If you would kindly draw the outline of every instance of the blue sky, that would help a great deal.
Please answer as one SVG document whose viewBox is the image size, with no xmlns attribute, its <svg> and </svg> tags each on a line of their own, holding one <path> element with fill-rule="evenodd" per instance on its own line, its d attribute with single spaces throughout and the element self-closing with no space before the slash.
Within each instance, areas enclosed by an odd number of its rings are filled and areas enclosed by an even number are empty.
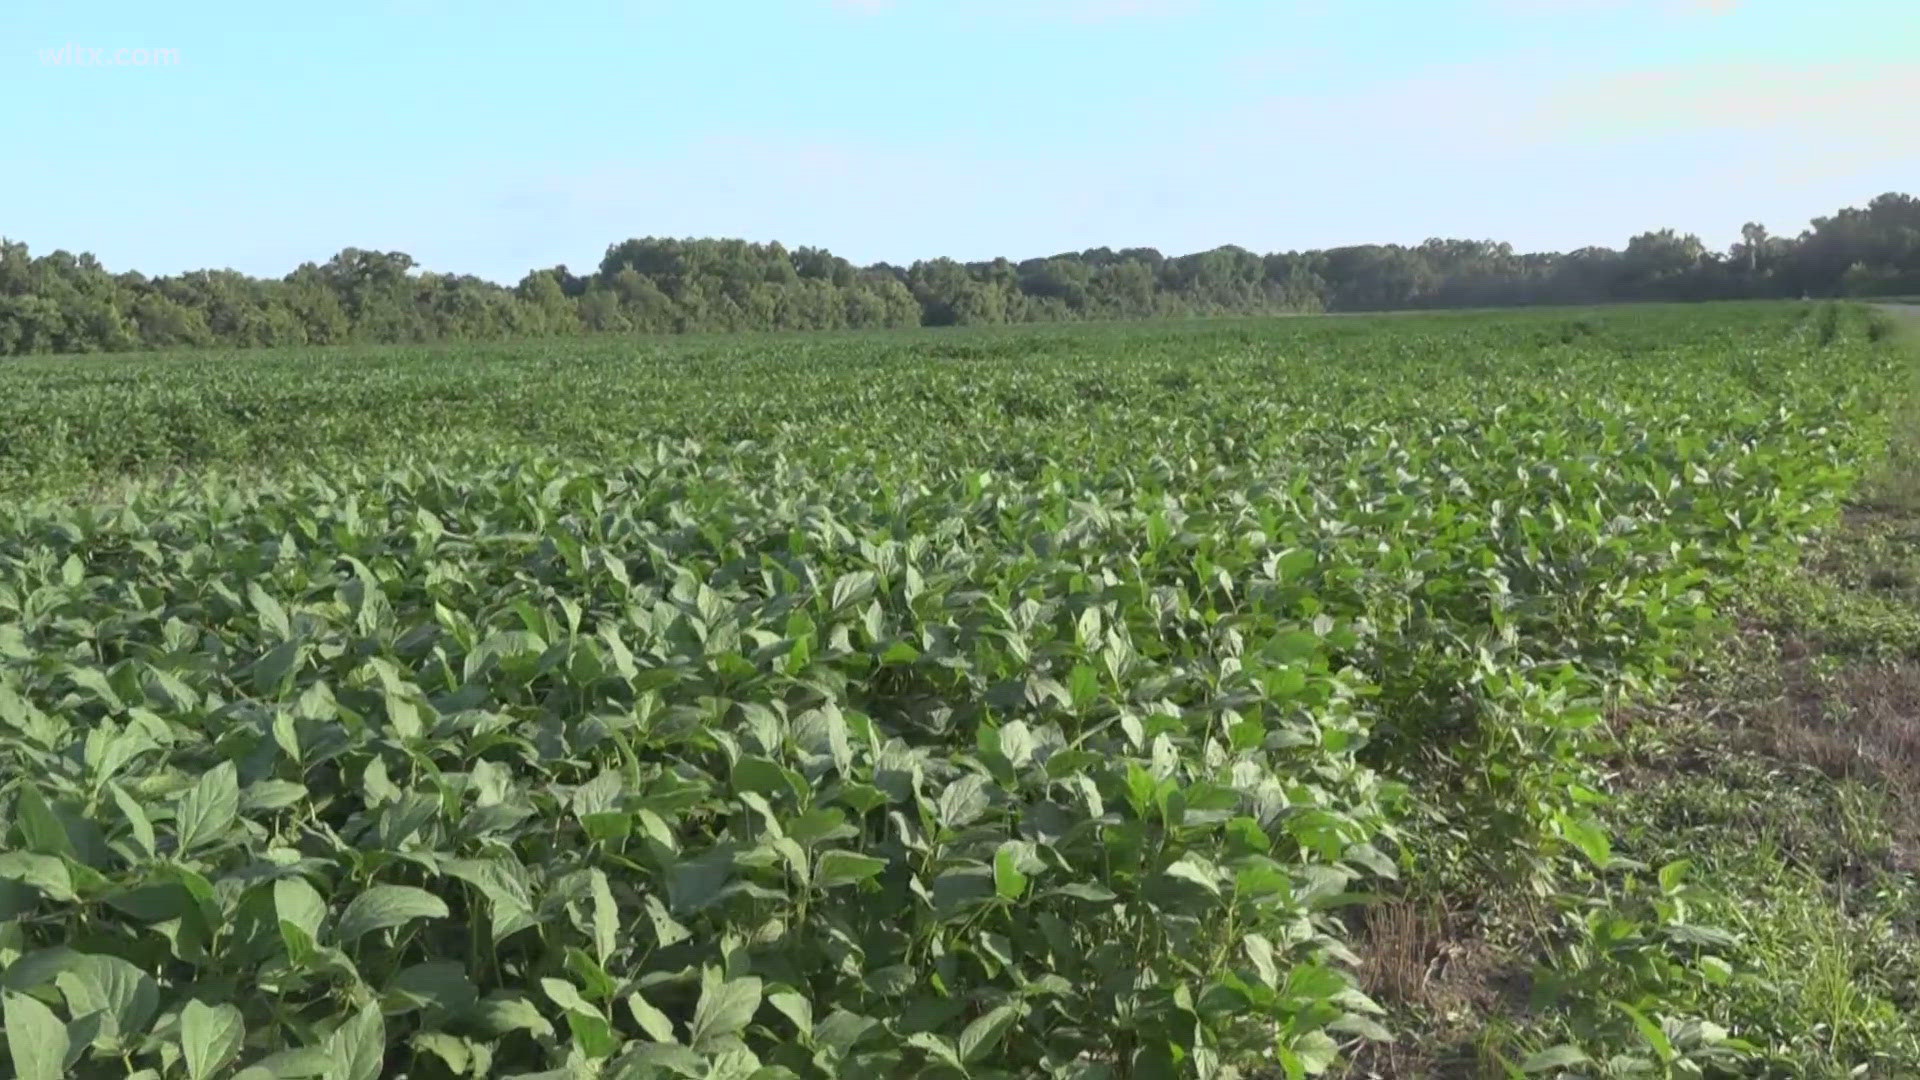
<svg viewBox="0 0 1920 1080">
<path fill-rule="evenodd" d="M 35 249 L 92 250 L 111 268 L 163 273 L 215 265 L 275 276 L 350 245 L 409 251 L 425 266 L 512 281 L 534 265 L 593 266 L 611 241 L 638 235 L 721 235 L 825 246 L 856 261 L 1038 255 L 1104 244 L 1184 252 L 1233 242 L 1261 251 L 1457 236 L 1510 240 L 1526 250 L 1621 244 L 1636 230 L 1674 225 L 1724 247 L 1750 219 L 1783 232 L 1887 190 L 1920 191 L 1920 4 L 1910 0 L 939 0 L 580 0 L 544 5 L 473 0 L 334 0 L 330 4 L 13 0 L 0 11 L 0 137 L 20 155 L 0 175 L 1 233 Z M 54 64 L 44 50 L 91 50 L 175 50 L 177 64 Z"/>
</svg>

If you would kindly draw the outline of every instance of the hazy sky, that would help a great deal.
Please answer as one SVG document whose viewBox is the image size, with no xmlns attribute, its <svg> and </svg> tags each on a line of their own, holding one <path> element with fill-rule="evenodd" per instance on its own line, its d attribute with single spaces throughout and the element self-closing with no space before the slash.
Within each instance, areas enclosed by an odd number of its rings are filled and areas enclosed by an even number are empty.
<svg viewBox="0 0 1920 1080">
<path fill-rule="evenodd" d="M 408 251 L 426 266 L 513 281 L 533 265 L 593 266 L 611 240 L 640 235 L 721 235 L 825 246 L 856 261 L 1034 256 L 1104 244 L 1188 252 L 1230 242 L 1263 251 L 1445 236 L 1506 239 L 1527 250 L 1622 244 L 1633 231 L 1674 225 L 1723 248 L 1749 219 L 1792 234 L 1811 218 L 1890 190 L 1920 192 L 1920 6 L 1916 0 L 924 0 L 560 0 L 333 0 L 327 3 L 7 0 L 0 10 L 0 139 L 18 155 L 0 174 L 0 233 L 34 248 L 94 251 L 110 268 L 162 273 L 216 265 L 275 276 L 349 245 Z M 175 51 L 178 63 L 131 64 L 134 49 Z M 59 64 L 44 52 L 73 45 L 79 54 Z"/>
</svg>

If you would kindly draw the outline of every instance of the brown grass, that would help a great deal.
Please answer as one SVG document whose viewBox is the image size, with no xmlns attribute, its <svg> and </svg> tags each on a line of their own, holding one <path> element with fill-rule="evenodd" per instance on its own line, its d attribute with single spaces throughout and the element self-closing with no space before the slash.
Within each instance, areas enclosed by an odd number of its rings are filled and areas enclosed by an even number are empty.
<svg viewBox="0 0 1920 1080">
<path fill-rule="evenodd" d="M 1846 667 L 1827 679 L 1815 681 L 1802 670 L 1793 681 L 1791 706 L 1774 711 L 1769 729 L 1775 752 L 1784 760 L 1807 764 L 1836 779 L 1866 780 L 1898 794 L 1920 794 L 1920 664 L 1860 662 Z"/>
<path fill-rule="evenodd" d="M 1486 1017 L 1523 1011 L 1529 982 L 1522 966 L 1481 934 L 1481 917 L 1472 909 L 1450 910 L 1435 902 L 1393 898 L 1368 906 L 1356 949 L 1363 961 L 1359 972 L 1361 989 L 1399 1017 L 1418 1020 L 1421 1038 L 1364 1046 L 1347 1065 L 1345 1076 L 1354 1080 L 1414 1080 L 1418 1078 L 1462 1078 L 1504 1075 L 1493 1062 L 1480 1060 L 1477 1046 Z"/>
<path fill-rule="evenodd" d="M 1821 679 L 1806 658 L 1787 661 L 1787 693 L 1778 706 L 1759 715 L 1756 730 L 1765 741 L 1764 750 L 1782 761 L 1812 768 L 1834 779 L 1860 781 L 1882 791 L 1897 841 L 1891 855 L 1898 870 L 1920 870 L 1920 662 L 1854 662 Z"/>
</svg>

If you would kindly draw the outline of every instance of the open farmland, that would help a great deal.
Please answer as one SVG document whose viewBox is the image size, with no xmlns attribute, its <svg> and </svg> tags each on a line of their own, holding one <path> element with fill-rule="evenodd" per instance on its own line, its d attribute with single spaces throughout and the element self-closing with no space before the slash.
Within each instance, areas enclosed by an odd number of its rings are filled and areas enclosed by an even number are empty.
<svg viewBox="0 0 1920 1080">
<path fill-rule="evenodd" d="M 1759 1007 L 1757 933 L 1702 918 L 1711 886 L 1682 861 L 1632 859 L 1611 798 L 1620 712 L 1663 697 L 1716 641 L 1738 583 L 1785 575 L 1882 456 L 1911 371 L 1884 323 L 1861 307 L 1786 303 L 1140 326 L 19 360 L 0 375 L 0 913 L 6 1044 L 18 1077 L 296 1077 L 1300 1077 L 1374 1062 L 1416 1015 L 1376 980 L 1379 906 L 1401 898 L 1525 898 L 1544 928 L 1514 949 L 1541 972 L 1497 1056 L 1538 1076 L 1646 1064 L 1657 1076 L 1781 1069 L 1806 1031 Z"/>
</svg>

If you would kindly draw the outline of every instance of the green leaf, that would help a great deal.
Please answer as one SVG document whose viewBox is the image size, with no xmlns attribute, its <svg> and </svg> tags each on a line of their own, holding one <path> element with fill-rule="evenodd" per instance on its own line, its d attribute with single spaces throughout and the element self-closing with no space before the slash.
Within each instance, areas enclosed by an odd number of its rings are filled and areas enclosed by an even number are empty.
<svg viewBox="0 0 1920 1080">
<path fill-rule="evenodd" d="M 792 1021 L 803 1041 L 811 1039 L 814 1027 L 812 1003 L 800 994 L 791 990 L 778 990 L 768 993 L 767 998 L 768 1004 Z"/>
<path fill-rule="evenodd" d="M 383 696 L 387 721 L 393 731 L 403 741 L 410 741 L 420 737 L 425 727 L 422 708 L 413 694 L 389 689 Z"/>
<path fill-rule="evenodd" d="M 66 1024 L 68 1051 L 62 1067 L 69 1069 L 96 1044 L 104 1044 L 109 1040 L 105 1029 L 111 1021 L 104 1012 L 91 1012 L 79 1016 Z"/>
<path fill-rule="evenodd" d="M 997 848 L 993 866 L 993 874 L 996 891 L 1000 898 L 1011 901 L 1019 899 L 1026 890 L 1029 878 L 1019 867 L 1027 845 L 1020 841 L 1005 841 Z"/>
<path fill-rule="evenodd" d="M 321 927 L 328 910 L 325 900 L 304 878 L 290 877 L 277 880 L 273 888 L 276 919 L 279 923 L 290 954 L 297 960 L 301 958 L 299 954 L 319 941 Z M 304 935 L 298 938 L 287 935 L 288 926 Z"/>
<path fill-rule="evenodd" d="M 36 888 L 55 901 L 73 901 L 77 899 L 68 865 L 64 860 L 54 856 L 20 852 L 0 853 L 0 879 L 14 881 Z"/>
<path fill-rule="evenodd" d="M 637 991 L 627 996 L 626 1001 L 630 1012 L 641 1029 L 649 1038 L 659 1043 L 676 1043 L 676 1037 L 671 1019 L 664 1013 L 649 1003 Z"/>
<path fill-rule="evenodd" d="M 236 768 L 231 761 L 223 761 L 206 773 L 181 799 L 176 813 L 180 852 L 186 853 L 216 842 L 225 837 L 237 820 L 239 793 Z"/>
<path fill-rule="evenodd" d="M 1670 894 L 1679 891 L 1691 867 L 1690 860 L 1680 859 L 1663 865 L 1658 872 L 1658 879 L 1663 893 Z"/>
<path fill-rule="evenodd" d="M 1733 948 L 1739 946 L 1739 937 L 1724 929 L 1701 924 L 1681 923 L 1668 925 L 1662 928 L 1662 934 L 1673 941 L 1710 948 Z"/>
<path fill-rule="evenodd" d="M 526 630 L 505 630 L 493 633 L 477 645 L 464 661 L 463 678 L 472 682 L 498 663 L 536 658 L 546 651 L 547 643 L 539 635 Z"/>
<path fill-rule="evenodd" d="M 835 579 L 831 590 L 830 603 L 833 613 L 840 614 L 852 605 L 864 601 L 875 593 L 877 577 L 872 570 L 860 570 Z"/>
<path fill-rule="evenodd" d="M 32 997 L 11 992 L 0 993 L 0 1020 L 4 1025 L 16 1080 L 59 1080 L 64 1074 L 70 1046 L 67 1028 L 48 1007 Z"/>
<path fill-rule="evenodd" d="M 446 872 L 467 882 L 481 892 L 490 905 L 492 940 L 497 943 L 514 933 L 539 924 L 535 915 L 525 868 L 509 856 L 482 860 L 453 860 L 444 865 Z"/>
<path fill-rule="evenodd" d="M 1606 869 L 1612 862 L 1609 838 L 1597 821 L 1590 818 L 1575 818 L 1562 814 L 1557 816 L 1563 835 L 1580 850 L 1597 869 Z"/>
<path fill-rule="evenodd" d="M 596 868 L 591 871 L 590 884 L 593 905 L 592 916 L 592 928 L 596 959 L 604 966 L 617 947 L 620 928 L 618 906 L 612 893 L 605 872 Z"/>
<path fill-rule="evenodd" d="M 444 902 L 432 894 L 420 889 L 408 886 L 377 885 L 362 893 L 352 901 L 341 915 L 336 928 L 336 940 L 343 946 L 369 932 L 394 927 L 419 918 L 445 918 L 450 913 Z"/>
<path fill-rule="evenodd" d="M 90 691 L 117 713 L 127 707 L 112 686 L 105 671 L 94 667 L 68 667 L 65 671 L 66 675 L 78 686 Z"/>
<path fill-rule="evenodd" d="M 0 987 L 13 991 L 29 992 L 54 984 L 58 975 L 79 965 L 82 955 L 65 946 L 53 946 L 46 948 L 28 951 L 0 969 Z M 18 938 L 8 941 L 12 934 L 0 938 L 5 944 L 0 946 L 10 953 L 16 948 Z"/>
<path fill-rule="evenodd" d="M 1383 1043 L 1393 1042 L 1393 1034 L 1379 1023 L 1369 1017 L 1356 1013 L 1349 1013 L 1330 1022 L 1327 1026 L 1327 1030 L 1356 1036 Z"/>
<path fill-rule="evenodd" d="M 633 815 L 616 811 L 607 811 L 583 815 L 580 820 L 586 834 L 590 840 L 605 842 L 616 842 L 624 839 L 632 834 Z"/>
<path fill-rule="evenodd" d="M 685 927 L 674 919 L 656 896 L 648 895 L 643 900 L 643 906 L 647 913 L 649 922 L 653 929 L 658 946 L 663 948 L 671 946 L 688 939 L 692 935 Z"/>
<path fill-rule="evenodd" d="M 937 800 L 936 811 L 940 823 L 950 829 L 963 828 L 979 818 L 989 808 L 987 778 L 976 774 L 969 774 L 945 786 Z"/>
<path fill-rule="evenodd" d="M 73 856 L 75 851 L 65 828 L 34 786 L 26 784 L 18 789 L 15 808 L 19 826 L 28 851 L 54 856 Z"/>
<path fill-rule="evenodd" d="M 109 782 L 106 786 L 117 807 L 128 824 L 135 843 L 139 846 L 141 855 L 148 859 L 154 858 L 158 851 L 157 842 L 151 820 L 145 809 L 116 782 Z"/>
<path fill-rule="evenodd" d="M 827 840 L 835 839 L 858 834 L 846 822 L 844 814 L 836 808 L 826 807 L 812 810 L 784 823 L 787 836 L 803 846 L 809 846 Z"/>
<path fill-rule="evenodd" d="M 1351 845 L 1346 849 L 1345 856 L 1348 860 L 1358 863 L 1380 876 L 1394 880 L 1398 879 L 1398 868 L 1391 859 L 1369 842 Z"/>
<path fill-rule="evenodd" d="M 821 851 L 817 857 L 814 876 L 815 885 L 823 889 L 853 884 L 870 879 L 883 872 L 887 864 L 883 859 L 838 849 Z"/>
<path fill-rule="evenodd" d="M 181 1047 L 191 1080 L 204 1080 L 223 1068 L 239 1051 L 245 1035 L 244 1023 L 239 1011 L 230 1005 L 212 1006 L 196 999 L 188 1002 L 180 1012 L 180 1035 Z"/>
<path fill-rule="evenodd" d="M 263 589 L 257 581 L 249 581 L 248 586 L 248 596 L 263 628 L 269 631 L 277 638 L 283 639 L 289 637 L 292 633 L 290 620 L 283 606 Z"/>
<path fill-rule="evenodd" d="M 411 1045 L 418 1051 L 430 1053 L 439 1058 L 454 1076 L 465 1076 L 470 1073 L 473 1062 L 473 1053 L 466 1041 L 444 1032 L 434 1031 L 424 1031 L 413 1035 Z"/>
<path fill-rule="evenodd" d="M 570 801 L 573 812 L 583 819 L 597 814 L 619 810 L 626 783 L 624 774 L 616 769 L 607 769 L 598 774 L 594 779 L 574 789 Z"/>
<path fill-rule="evenodd" d="M 1321 1031 L 1309 1031 L 1297 1037 L 1290 1049 L 1301 1069 L 1308 1075 L 1319 1075 L 1328 1071 L 1339 1061 L 1338 1045 L 1328 1036 Z"/>
<path fill-rule="evenodd" d="M 741 759 L 731 771 L 730 779 L 735 791 L 756 793 L 772 800 L 791 798 L 804 784 L 778 763 L 764 757 L 750 756 Z"/>
<path fill-rule="evenodd" d="M 248 813 L 267 812 L 291 807 L 309 799 L 311 795 L 305 785 L 289 781 L 267 780 L 247 786 L 243 791 L 241 798 L 242 811 Z"/>
<path fill-rule="evenodd" d="M 960 1034 L 956 1046 L 959 1059 L 963 1063 L 973 1063 L 996 1047 L 1006 1032 L 1018 1018 L 1019 1009 L 1012 1005 L 1001 1005 L 973 1020 Z"/>
<path fill-rule="evenodd" d="M 453 960 L 438 960 L 415 964 L 399 971 L 388 986 L 383 1001 L 383 1012 L 394 1013 L 419 1008 L 434 1008 L 453 1015 L 462 1015 L 478 1003 L 478 991 L 469 978 L 464 963 Z"/>
<path fill-rule="evenodd" d="M 550 1037 L 554 1032 L 553 1026 L 528 999 L 521 995 L 495 992 L 482 1001 L 477 1016 L 481 1028 L 488 1034 L 496 1037 L 523 1030 L 539 1037 Z"/>
<path fill-rule="evenodd" d="M 1192 882 L 1216 897 L 1221 895 L 1221 889 L 1216 868 L 1205 859 L 1197 855 L 1190 854 L 1168 866 L 1165 872 L 1167 876 Z"/>
<path fill-rule="evenodd" d="M 1118 899 L 1118 895 L 1111 890 L 1101 885 L 1089 883 L 1072 883 L 1046 890 L 1044 895 L 1049 896 L 1059 895 L 1094 903 L 1108 903 Z"/>
<path fill-rule="evenodd" d="M 315 1076 L 325 1076 L 334 1065 L 323 1049 L 306 1045 L 297 1049 L 283 1049 L 277 1053 L 272 1053 L 234 1074 L 231 1080 L 306 1080 Z"/>
<path fill-rule="evenodd" d="M 19 659 L 30 659 L 36 654 L 28 643 L 21 627 L 13 624 L 0 625 L 0 657 Z"/>
<path fill-rule="evenodd" d="M 1731 981 L 1733 974 L 1733 966 L 1722 958 L 1711 955 L 1704 955 L 1699 958 L 1698 964 L 1706 980 L 1716 986 L 1725 986 Z"/>
<path fill-rule="evenodd" d="M 836 1009 L 814 1026 L 813 1037 L 816 1043 L 842 1053 L 850 1049 L 870 1031 L 880 1026 L 880 1022 L 870 1017 Z"/>
<path fill-rule="evenodd" d="M 276 1052 L 264 1057 L 237 1073 L 232 1080 L 302 1080 L 327 1076 L 333 1064 L 325 1049 L 317 1047 L 303 1047 Z"/>
<path fill-rule="evenodd" d="M 583 998 L 577 988 L 564 980 L 555 978 L 543 978 L 539 980 L 541 988 L 552 1001 L 566 1011 L 576 1011 L 591 1014 L 597 1014 L 598 1010 Z"/>
<path fill-rule="evenodd" d="M 674 863 L 668 881 L 669 898 L 675 913 L 695 914 L 721 899 L 734 870 L 734 852 L 725 846 L 717 846 L 693 858 L 679 860 Z"/>
<path fill-rule="evenodd" d="M 99 1040 L 109 1046 L 120 1046 L 128 1037 L 144 1033 L 159 1008 L 160 996 L 158 985 L 150 976 L 125 960 L 115 956 L 89 954 L 78 957 L 68 969 L 59 973 L 55 980 L 67 1002 L 69 1015 L 78 1017 L 97 1012 L 107 1018 Z"/>
<path fill-rule="evenodd" d="M 1242 941 L 1249 960 L 1253 963 L 1256 974 L 1262 984 L 1269 987 L 1277 987 L 1280 981 L 1279 969 L 1275 959 L 1275 950 L 1271 941 L 1263 935 L 1251 932 L 1244 935 Z"/>
<path fill-rule="evenodd" d="M 1093 666 L 1084 663 L 1075 665 L 1070 672 L 1067 683 L 1067 690 L 1072 705 L 1075 709 L 1084 710 L 1098 698 L 1100 691 L 1098 672 Z"/>
<path fill-rule="evenodd" d="M 566 967 L 579 981 L 584 995 L 591 1001 L 598 1002 L 610 1000 L 616 993 L 618 985 L 600 964 L 584 950 L 570 946 L 565 949 Z"/>
<path fill-rule="evenodd" d="M 703 970 L 702 991 L 690 1026 L 689 1043 L 696 1049 L 704 1048 L 720 1037 L 736 1034 L 750 1022 L 761 1001 L 762 984 L 760 979 L 751 977 L 725 980 L 718 969 L 710 967 Z"/>
<path fill-rule="evenodd" d="M 1671 1064 L 1678 1055 L 1670 1040 L 1661 1027 L 1637 1009 L 1623 1002 L 1615 1002 L 1616 1006 L 1628 1015 L 1651 1049 L 1655 1051 L 1662 1063 Z"/>
<path fill-rule="evenodd" d="M 844 715 L 835 707 L 824 712 L 824 721 L 830 752 L 840 775 L 847 778 L 854 777 L 854 754 L 850 737 L 849 726 Z"/>
<path fill-rule="evenodd" d="M 328 1080 L 381 1080 L 386 1049 L 384 1020 L 378 1005 L 369 1004 L 342 1024 L 326 1039 L 326 1050 L 332 1062 Z"/>
<path fill-rule="evenodd" d="M 933 1058 L 960 1071 L 965 1076 L 966 1071 L 956 1049 L 950 1042 L 931 1032 L 914 1032 L 907 1037 L 907 1045 L 924 1051 Z"/>
<path fill-rule="evenodd" d="M 605 1017 L 597 1013 L 586 1013 L 570 1010 L 565 1013 L 565 1018 L 578 1050 L 590 1059 L 607 1058 L 620 1047 L 620 1040 Z"/>
<path fill-rule="evenodd" d="M 280 643 L 262 655 L 253 665 L 251 674 L 252 684 L 256 692 L 264 696 L 278 696 L 285 693 L 303 657 L 304 647 L 299 641 L 287 640 Z"/>
</svg>

